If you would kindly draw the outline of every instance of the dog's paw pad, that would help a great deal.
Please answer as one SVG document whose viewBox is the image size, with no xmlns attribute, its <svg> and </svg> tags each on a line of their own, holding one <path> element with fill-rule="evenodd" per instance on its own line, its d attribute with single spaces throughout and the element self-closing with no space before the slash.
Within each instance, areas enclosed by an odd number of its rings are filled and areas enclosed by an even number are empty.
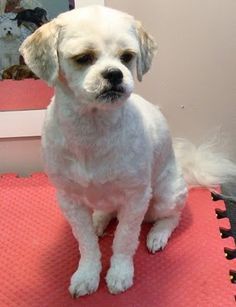
<svg viewBox="0 0 236 307">
<path fill-rule="evenodd" d="M 153 253 L 158 252 L 156 251 L 160 250 L 164 249 L 167 243 L 170 236 L 170 232 L 169 231 L 155 232 L 150 231 L 150 232 L 147 237 L 147 247 L 150 252 Z"/>
<path fill-rule="evenodd" d="M 87 271 L 81 272 L 80 273 L 78 269 L 73 275 L 71 279 L 71 283 L 69 287 L 69 291 L 72 296 L 72 297 L 77 298 L 85 295 L 90 294 L 96 291 L 98 287 L 99 283 L 99 274 L 92 272 L 85 272 Z"/>
</svg>

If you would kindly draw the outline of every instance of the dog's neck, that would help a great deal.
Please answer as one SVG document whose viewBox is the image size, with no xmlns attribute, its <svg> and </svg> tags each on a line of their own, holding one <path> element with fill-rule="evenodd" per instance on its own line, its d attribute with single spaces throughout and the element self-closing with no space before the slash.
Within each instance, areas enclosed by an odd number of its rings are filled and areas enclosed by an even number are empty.
<svg viewBox="0 0 236 307">
<path fill-rule="evenodd" d="M 113 109 L 107 110 L 96 108 L 96 104 L 92 104 L 92 107 L 88 106 L 85 104 L 80 102 L 78 98 L 74 96 L 73 92 L 67 87 L 63 86 L 55 86 L 55 101 L 54 112 L 60 124 L 67 129 L 69 134 L 77 134 L 78 139 L 84 138 L 84 141 L 87 137 L 88 142 L 96 141 L 95 140 L 100 137 L 98 136 L 103 137 L 108 134 L 112 133 L 121 128 L 124 116 L 125 105 Z"/>
</svg>

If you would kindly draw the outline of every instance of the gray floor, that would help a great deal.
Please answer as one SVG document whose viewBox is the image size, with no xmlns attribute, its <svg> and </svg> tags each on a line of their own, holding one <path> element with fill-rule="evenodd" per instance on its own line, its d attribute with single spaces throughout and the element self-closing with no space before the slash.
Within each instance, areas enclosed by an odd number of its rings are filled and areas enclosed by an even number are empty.
<svg viewBox="0 0 236 307">
<path fill-rule="evenodd" d="M 229 218 L 231 227 L 232 236 L 234 237 L 236 243 L 236 185 L 235 183 L 233 184 L 222 185 L 222 192 L 225 197 L 225 205 L 227 213 L 227 217 Z"/>
<path fill-rule="evenodd" d="M 236 183 L 229 183 L 231 184 L 224 185 L 222 186 L 222 190 L 224 194 L 235 197 L 236 199 Z"/>
</svg>

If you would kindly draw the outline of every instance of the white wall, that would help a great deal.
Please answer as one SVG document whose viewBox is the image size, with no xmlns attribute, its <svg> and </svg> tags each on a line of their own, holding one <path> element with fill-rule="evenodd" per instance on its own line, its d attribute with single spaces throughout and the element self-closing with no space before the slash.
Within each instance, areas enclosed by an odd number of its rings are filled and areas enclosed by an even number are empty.
<svg viewBox="0 0 236 307">
<path fill-rule="evenodd" d="M 39 137 L 27 138 L 4 138 L 0 139 L 0 174 L 7 173 L 15 173 L 24 176 L 31 174 L 34 172 L 41 171 L 43 168 L 41 158 L 40 141 Z"/>
<path fill-rule="evenodd" d="M 216 126 L 221 127 L 222 131 L 229 134 L 234 156 L 236 160 L 236 25 L 236 0 L 156 0 L 142 1 L 128 0 L 124 1 L 114 0 L 105 0 L 106 5 L 129 13 L 142 21 L 147 30 L 154 36 L 158 44 L 159 49 L 151 70 L 144 79 L 142 84 L 137 84 L 136 90 L 154 103 L 160 105 L 168 120 L 173 134 L 179 136 L 186 137 L 197 143 L 204 137 L 208 130 L 213 130 Z"/>
</svg>

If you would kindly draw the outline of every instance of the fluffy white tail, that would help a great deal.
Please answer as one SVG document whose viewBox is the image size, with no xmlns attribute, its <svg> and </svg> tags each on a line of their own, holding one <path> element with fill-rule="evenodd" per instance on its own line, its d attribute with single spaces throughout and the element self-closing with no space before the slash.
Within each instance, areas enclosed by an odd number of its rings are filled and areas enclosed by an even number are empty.
<svg viewBox="0 0 236 307">
<path fill-rule="evenodd" d="M 187 140 L 181 138 L 177 138 L 173 140 L 174 142 L 174 148 L 176 157 L 182 168 L 184 176 L 186 181 L 190 187 L 199 186 L 212 187 L 229 182 L 235 181 L 236 177 L 236 165 L 227 157 L 225 153 L 217 152 L 217 143 L 214 138 L 211 140 L 197 147 Z"/>
</svg>

